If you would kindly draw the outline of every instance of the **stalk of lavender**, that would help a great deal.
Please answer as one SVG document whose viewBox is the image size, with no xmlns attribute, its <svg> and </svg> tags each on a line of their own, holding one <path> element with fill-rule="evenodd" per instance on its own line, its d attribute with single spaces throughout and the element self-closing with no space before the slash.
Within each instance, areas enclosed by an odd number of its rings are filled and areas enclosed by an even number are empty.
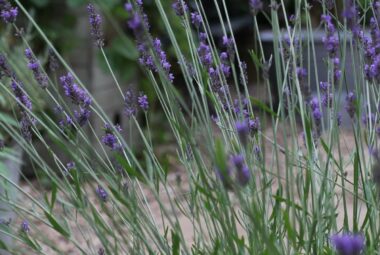
<svg viewBox="0 0 380 255">
<path fill-rule="evenodd" d="M 87 5 L 87 9 L 89 16 L 89 21 L 91 28 L 91 35 L 92 35 L 96 45 L 98 46 L 96 47 L 102 48 L 104 45 L 104 41 L 103 34 L 101 26 L 102 26 L 102 18 L 100 14 L 96 12 L 94 5 L 90 3 L 90 4 Z"/>
<path fill-rule="evenodd" d="M 33 71 L 34 76 L 37 82 L 40 86 L 42 89 L 46 89 L 48 86 L 48 78 L 46 74 L 41 70 L 41 67 L 39 62 L 33 55 L 32 51 L 29 48 L 25 50 L 25 55 L 29 62 L 28 63 L 28 68 Z"/>
<path fill-rule="evenodd" d="M 65 76 L 61 76 L 60 78 L 60 82 L 64 90 L 64 92 L 67 97 L 71 99 L 71 102 L 79 107 L 79 109 L 74 111 L 75 118 L 78 124 L 81 126 L 85 125 L 89 119 L 90 115 L 90 111 L 91 99 L 85 90 L 79 87 L 74 81 L 74 79 L 70 72 Z"/>
</svg>

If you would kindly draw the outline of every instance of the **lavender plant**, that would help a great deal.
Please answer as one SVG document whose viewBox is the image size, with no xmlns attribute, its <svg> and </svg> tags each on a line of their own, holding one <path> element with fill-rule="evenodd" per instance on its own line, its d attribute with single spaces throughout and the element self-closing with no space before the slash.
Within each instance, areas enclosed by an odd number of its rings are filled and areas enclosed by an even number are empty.
<svg viewBox="0 0 380 255">
<path fill-rule="evenodd" d="M 25 88 L 30 83 L 19 78 L 6 56 L 0 54 L 0 88 L 16 102 L 19 124 L 14 125 L 2 120 L 0 127 L 19 144 L 48 178 L 52 189 L 44 194 L 32 185 L 27 189 L 12 182 L 0 172 L 0 177 L 22 193 L 22 199 L 12 202 L 4 195 L 0 199 L 14 208 L 18 217 L 0 230 L 13 238 L 17 244 L 13 247 L 3 247 L 15 254 L 64 254 L 63 248 L 52 241 L 53 236 L 42 231 L 42 227 L 61 237 L 77 253 L 92 254 L 376 254 L 379 250 L 378 144 L 377 139 L 379 100 L 378 80 L 379 2 L 346 0 L 343 12 L 329 0 L 316 3 L 323 11 L 319 27 L 325 31 L 323 43 L 326 52 L 327 80 L 319 80 L 316 52 L 311 15 L 314 6 L 303 0 L 294 0 L 294 15 L 289 14 L 283 1 L 272 1 L 270 5 L 258 0 L 247 1 L 246 6 L 252 13 L 252 26 L 258 40 L 256 48 L 250 51 L 260 81 L 268 91 L 269 101 L 267 106 L 256 97 L 250 71 L 241 54 L 247 50 L 237 46 L 225 0 L 214 2 L 223 33 L 222 38 L 215 38 L 201 1 L 174 0 L 171 9 L 164 8 L 164 1 L 153 0 L 167 32 L 168 41 L 159 39 L 152 28 L 157 24 L 145 14 L 143 0 L 125 2 L 126 23 L 135 37 L 139 61 L 166 117 L 165 121 L 174 140 L 172 157 L 174 162 L 168 172 L 157 151 L 160 145 L 152 139 L 150 122 L 151 110 L 148 95 L 121 86 L 106 55 L 102 27 L 103 17 L 94 4 L 88 4 L 89 30 L 99 51 L 104 59 L 120 95 L 117 99 L 125 112 L 124 117 L 138 131 L 134 134 L 128 133 L 110 119 L 54 47 L 41 29 L 19 0 L 14 0 L 15 8 L 7 1 L 0 1 L 1 17 L 9 29 L 18 30 L 16 15 L 24 15 L 65 69 L 57 83 L 37 60 L 26 36 L 21 34 L 19 39 L 26 51 L 23 64 L 36 81 L 32 89 L 44 93 L 55 110 L 56 118 L 33 110 L 34 99 Z M 274 53 L 266 56 L 260 37 L 259 16 L 266 18 L 271 25 L 274 38 Z M 36 141 L 42 142 L 56 163 L 56 167 L 49 166 L 33 147 Z M 139 157 L 127 141 L 128 136 L 138 136 L 142 142 L 143 157 Z M 179 43 L 172 25 L 180 21 L 187 40 L 186 48 Z M 65 163 L 52 148 L 51 141 L 63 147 L 71 160 Z M 99 136 L 92 124 L 93 117 L 104 121 L 104 132 Z M 276 90 L 270 83 L 268 71 L 272 65 L 276 72 Z M 167 52 L 168 44 L 174 48 L 174 57 L 170 58 Z M 343 129 L 342 120 L 346 116 L 349 120 L 348 129 Z M 349 60 L 354 63 L 350 73 L 345 69 Z M 185 92 L 179 90 L 178 80 L 183 80 Z M 279 103 L 275 104 L 271 93 L 278 93 Z M 349 87 L 346 80 L 355 79 L 355 87 Z M 311 84 L 310 75 L 316 75 L 316 84 Z M 141 115 L 146 117 L 146 126 L 142 126 Z M 46 131 L 49 141 L 40 132 L 41 128 Z M 175 20 L 169 19 L 168 12 L 173 12 Z M 285 17 L 284 24 L 280 24 L 280 16 Z M 180 72 L 174 76 L 175 66 Z"/>
</svg>

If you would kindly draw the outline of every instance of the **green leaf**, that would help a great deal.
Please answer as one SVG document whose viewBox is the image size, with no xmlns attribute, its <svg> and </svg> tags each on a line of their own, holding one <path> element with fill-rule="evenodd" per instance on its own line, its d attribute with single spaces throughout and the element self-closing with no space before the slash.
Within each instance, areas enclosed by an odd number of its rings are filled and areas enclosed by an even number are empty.
<svg viewBox="0 0 380 255">
<path fill-rule="evenodd" d="M 180 238 L 178 234 L 177 234 L 173 231 L 171 231 L 172 239 L 172 254 L 175 255 L 179 255 L 180 253 Z"/>
<path fill-rule="evenodd" d="M 136 60 L 138 57 L 138 53 L 135 46 L 134 42 L 128 37 L 124 36 L 123 37 L 119 36 L 112 41 L 111 48 L 118 54 L 122 56 L 131 60 Z"/>
<path fill-rule="evenodd" d="M 53 228 L 58 232 L 64 236 L 68 238 L 69 236 L 70 238 L 70 233 L 59 224 L 58 222 L 49 212 L 45 211 L 45 215 L 49 221 L 51 223 Z"/>
</svg>

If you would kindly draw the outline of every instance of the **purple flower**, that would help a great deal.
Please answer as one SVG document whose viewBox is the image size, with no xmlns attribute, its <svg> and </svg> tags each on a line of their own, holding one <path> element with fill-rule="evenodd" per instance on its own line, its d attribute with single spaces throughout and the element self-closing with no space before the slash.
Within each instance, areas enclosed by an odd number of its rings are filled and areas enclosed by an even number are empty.
<svg viewBox="0 0 380 255">
<path fill-rule="evenodd" d="M 170 73 L 171 64 L 168 62 L 166 53 L 161 49 L 161 43 L 160 39 L 157 38 L 153 40 L 153 46 L 158 57 L 160 61 L 161 66 L 166 73 L 170 81 L 173 82 L 174 77 L 172 73 Z M 157 72 L 159 71 L 157 70 L 156 70 Z"/>
<path fill-rule="evenodd" d="M 55 72 L 59 67 L 59 64 L 56 56 L 53 50 L 51 49 L 49 49 L 48 52 L 48 60 L 49 68 L 51 72 Z"/>
<path fill-rule="evenodd" d="M 39 61 L 34 57 L 32 52 L 28 47 L 25 51 L 25 55 L 29 62 L 28 63 L 28 67 L 33 73 L 36 80 L 40 86 L 41 88 L 46 89 L 48 86 L 48 78 L 46 74 L 42 71 Z"/>
<path fill-rule="evenodd" d="M 231 161 L 233 165 L 237 168 L 242 168 L 244 164 L 244 156 L 240 154 L 236 155 L 231 156 Z"/>
<path fill-rule="evenodd" d="M 326 27 L 326 36 L 323 37 L 322 40 L 324 44 L 325 49 L 328 51 L 329 55 L 331 58 L 335 57 L 336 54 L 338 49 L 339 41 L 337 36 L 335 33 L 336 30 L 334 24 L 333 25 L 331 16 L 327 15 L 322 15 L 321 20 L 325 23 Z"/>
<path fill-rule="evenodd" d="M 22 111 L 24 110 L 23 106 L 24 107 L 29 110 L 32 110 L 32 104 L 28 96 L 23 89 L 23 86 L 21 82 L 14 79 L 13 79 L 11 83 L 11 87 L 14 94 L 16 98 L 16 100 Z"/>
<path fill-rule="evenodd" d="M 256 133 L 260 130 L 261 122 L 260 124 L 260 120 L 257 116 L 256 118 L 252 119 L 249 120 L 249 128 L 251 132 Z"/>
<path fill-rule="evenodd" d="M 211 50 L 210 46 L 205 43 L 206 42 L 201 41 L 199 46 L 197 50 L 198 52 L 199 57 L 201 62 L 206 68 L 210 68 L 212 65 L 213 59 Z"/>
<path fill-rule="evenodd" d="M 68 75 L 60 77 L 60 82 L 64 90 L 65 95 L 69 98 L 71 99 L 72 103 L 78 106 L 80 110 L 75 110 L 74 113 L 76 120 L 80 126 L 82 126 L 87 123 L 90 117 L 90 115 L 91 111 L 89 109 L 92 101 L 90 97 L 85 90 L 78 86 L 74 81 L 74 79 L 70 72 L 66 74 Z"/>
<path fill-rule="evenodd" d="M 125 94 L 124 101 L 124 111 L 127 117 L 129 118 L 136 115 L 137 111 L 136 98 L 132 90 L 130 89 L 128 89 Z"/>
<path fill-rule="evenodd" d="M 0 54 L 0 79 L 3 76 L 5 76 L 9 78 L 15 77 L 14 72 L 13 72 L 8 64 L 6 57 L 2 54 Z"/>
<path fill-rule="evenodd" d="M 96 193 L 99 198 L 99 200 L 100 198 L 102 202 L 106 202 L 108 197 L 108 193 L 99 185 L 98 186 L 96 189 Z"/>
<path fill-rule="evenodd" d="M 176 0 L 172 5 L 172 7 L 174 10 L 177 16 L 181 17 L 185 15 L 184 14 L 188 11 L 188 7 L 185 1 L 183 0 Z"/>
<path fill-rule="evenodd" d="M 195 27 L 199 28 L 202 23 L 202 16 L 197 12 L 192 12 L 191 15 L 191 22 Z"/>
<path fill-rule="evenodd" d="M 240 140 L 243 144 L 246 144 L 247 142 L 248 137 L 249 133 L 249 127 L 247 121 L 243 120 L 244 121 L 238 121 L 235 123 L 235 127 Z"/>
<path fill-rule="evenodd" d="M 346 103 L 345 108 L 351 119 L 353 119 L 356 111 L 356 97 L 355 95 L 352 91 L 348 93 L 346 97 Z"/>
<path fill-rule="evenodd" d="M 312 114 L 315 121 L 317 125 L 319 125 L 322 117 L 322 114 L 319 108 L 317 108 L 313 110 Z"/>
<path fill-rule="evenodd" d="M 329 83 L 327 82 L 322 82 L 321 80 L 320 85 L 320 89 L 324 92 L 328 91 L 330 88 L 331 87 Z"/>
<path fill-rule="evenodd" d="M 116 151 L 121 150 L 121 146 L 116 135 L 115 136 L 114 130 L 117 132 L 121 132 L 122 130 L 120 126 L 119 125 L 115 125 L 114 128 L 109 124 L 108 123 L 104 125 L 105 134 L 102 138 L 102 142 L 107 146 L 111 148 L 112 150 Z"/>
<path fill-rule="evenodd" d="M 247 165 L 245 165 L 240 168 L 238 168 L 236 173 L 236 177 L 240 185 L 244 186 L 247 185 L 251 178 L 251 174 L 249 169 Z"/>
<path fill-rule="evenodd" d="M 21 230 L 26 233 L 28 233 L 30 231 L 29 222 L 27 220 L 23 220 L 21 224 Z"/>
<path fill-rule="evenodd" d="M 263 4 L 261 0 L 250 0 L 249 2 L 251 9 L 253 13 L 253 15 L 257 15 L 259 11 L 261 11 L 263 8 Z"/>
<path fill-rule="evenodd" d="M 127 2 L 128 3 L 125 3 L 124 7 L 127 12 L 131 12 L 133 9 L 133 8 L 132 4 Z"/>
<path fill-rule="evenodd" d="M 342 123 L 342 114 L 341 113 L 337 113 L 337 118 L 336 116 L 337 120 L 337 124 L 339 128 L 340 127 Z"/>
<path fill-rule="evenodd" d="M 143 111 L 148 111 L 149 107 L 149 104 L 148 99 L 146 95 L 141 93 L 141 94 L 138 98 L 138 104 Z"/>
<path fill-rule="evenodd" d="M 12 7 L 10 3 L 6 0 L 0 0 L 0 16 L 6 24 L 7 23 L 13 23 L 15 22 L 18 15 L 18 8 L 16 7 Z"/>
<path fill-rule="evenodd" d="M 75 166 L 75 162 L 71 161 L 67 163 L 66 166 L 66 167 L 68 171 L 73 169 L 77 166 Z"/>
<path fill-rule="evenodd" d="M 104 248 L 99 248 L 98 253 L 98 255 L 105 255 L 106 254 Z"/>
<path fill-rule="evenodd" d="M 89 16 L 89 21 L 91 28 L 91 34 L 93 37 L 96 45 L 100 48 L 104 46 L 104 42 L 102 29 L 101 28 L 102 22 L 102 18 L 99 13 L 97 13 L 93 5 L 91 3 L 87 5 L 87 9 Z"/>
<path fill-rule="evenodd" d="M 234 43 L 232 39 L 225 35 L 223 37 L 223 46 L 227 48 L 227 49 L 231 49 L 232 48 Z"/>
<path fill-rule="evenodd" d="M 301 80 L 302 80 L 307 77 L 307 73 L 306 69 L 301 67 L 297 67 L 296 71 L 298 79 Z"/>
<path fill-rule="evenodd" d="M 361 254 L 365 247 L 365 240 L 363 235 L 359 234 L 340 234 L 342 235 L 335 234 L 337 235 L 332 235 L 330 238 L 331 242 L 335 249 L 338 254 L 339 255 L 357 255 Z"/>
</svg>

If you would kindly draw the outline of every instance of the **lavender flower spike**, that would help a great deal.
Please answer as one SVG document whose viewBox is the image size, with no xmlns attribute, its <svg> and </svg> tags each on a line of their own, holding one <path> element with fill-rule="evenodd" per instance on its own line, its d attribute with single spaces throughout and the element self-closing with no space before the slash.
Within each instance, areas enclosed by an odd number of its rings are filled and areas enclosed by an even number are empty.
<svg viewBox="0 0 380 255">
<path fill-rule="evenodd" d="M 360 255 L 364 249 L 365 247 L 365 240 L 363 235 L 359 234 L 343 234 L 339 235 L 334 235 L 330 237 L 331 242 L 335 249 L 338 255 Z"/>
<path fill-rule="evenodd" d="M 96 189 L 96 193 L 99 198 L 104 202 L 106 202 L 108 197 L 108 193 L 99 185 L 98 186 Z"/>
<path fill-rule="evenodd" d="M 46 74 L 41 70 L 41 66 L 39 62 L 33 55 L 32 51 L 28 48 L 25 51 L 25 55 L 29 62 L 28 63 L 28 68 L 33 71 L 34 76 L 36 80 L 42 89 L 46 89 L 48 86 L 48 78 Z"/>
<path fill-rule="evenodd" d="M 260 12 L 263 8 L 263 4 L 261 0 L 250 0 L 249 3 L 252 11 L 254 15 L 257 15 L 259 11 Z"/>
<path fill-rule="evenodd" d="M 97 13 L 93 5 L 91 3 L 87 5 L 87 10 L 89 14 L 89 21 L 91 28 L 91 33 L 95 41 L 95 44 L 98 46 L 96 47 L 102 48 L 104 45 L 103 33 L 101 29 L 102 21 L 102 19 L 99 13 Z"/>
<path fill-rule="evenodd" d="M 174 10 L 177 16 L 181 17 L 185 15 L 184 14 L 188 11 L 188 7 L 185 1 L 183 0 L 176 0 L 172 5 L 172 7 Z"/>
<path fill-rule="evenodd" d="M 23 220 L 21 224 L 21 230 L 26 233 L 28 233 L 30 231 L 29 222 L 27 220 Z"/>
<path fill-rule="evenodd" d="M 145 94 L 141 93 L 141 94 L 138 98 L 138 104 L 142 110 L 146 112 L 146 110 L 147 112 L 149 108 L 149 104 L 147 96 Z"/>
<path fill-rule="evenodd" d="M 13 23 L 15 22 L 18 15 L 18 8 L 16 7 L 12 7 L 12 5 L 6 0 L 0 0 L 0 16 L 6 24 L 7 23 Z"/>
</svg>

